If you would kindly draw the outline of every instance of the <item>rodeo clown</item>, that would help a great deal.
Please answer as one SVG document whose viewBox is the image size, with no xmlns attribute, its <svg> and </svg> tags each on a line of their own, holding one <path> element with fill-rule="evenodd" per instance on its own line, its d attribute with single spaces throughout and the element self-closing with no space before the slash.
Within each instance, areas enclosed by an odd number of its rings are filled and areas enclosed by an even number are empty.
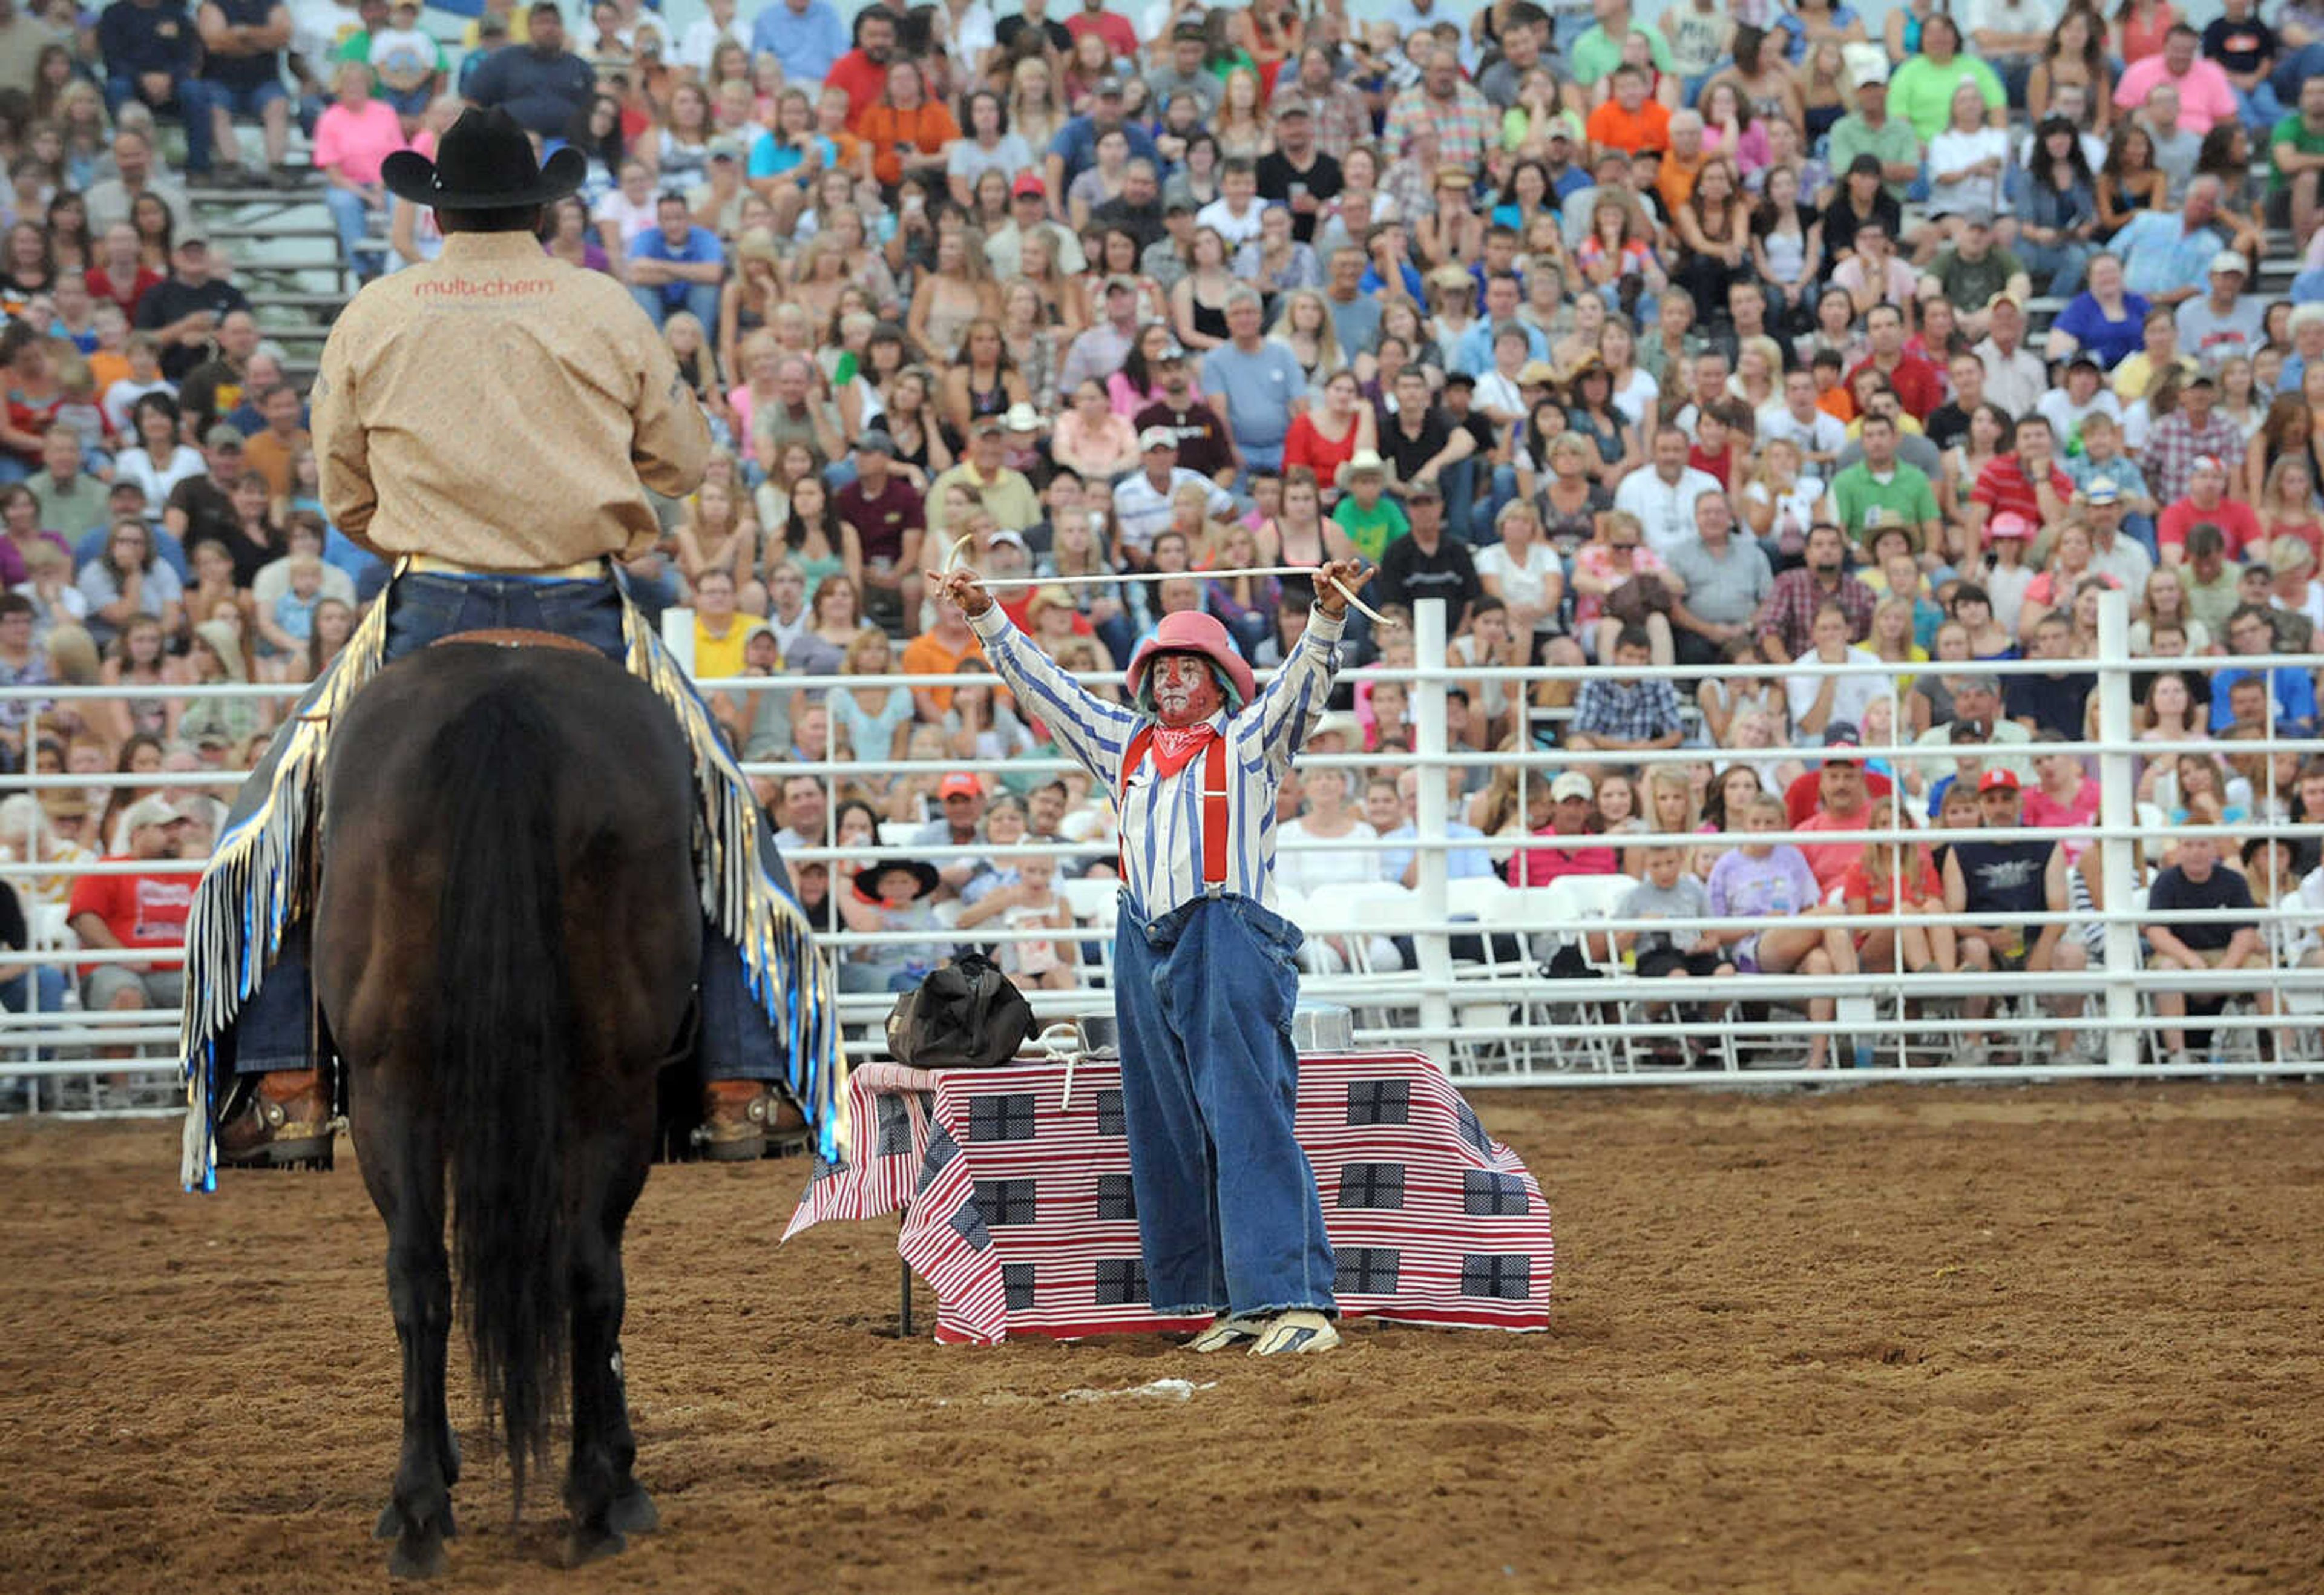
<svg viewBox="0 0 2324 1595">
<path fill-rule="evenodd" d="M 576 190 L 586 174 L 578 151 L 561 148 L 541 167 L 527 134 L 505 112 L 470 110 L 443 135 L 436 161 L 407 151 L 388 156 L 382 179 L 398 197 L 434 209 L 445 235 L 441 255 L 366 285 L 341 313 L 326 344 L 311 401 L 323 502 L 335 525 L 396 567 L 393 578 L 329 672 L 300 704 L 238 798 L 190 912 L 183 1037 L 190 1101 L 183 1173 L 190 1188 L 209 1185 L 212 1162 L 259 1166 L 321 1157 L 331 1144 L 332 1091 L 320 1073 L 305 935 L 323 764 L 332 718 L 371 676 L 392 660 L 454 633 L 506 628 L 557 632 L 588 644 L 648 681 L 678 715 L 695 758 L 705 937 L 694 1049 L 705 1092 L 703 1136 L 712 1156 L 757 1157 L 771 1124 L 794 1104 L 816 1119 L 831 1152 L 837 1089 L 835 995 L 755 803 L 696 695 L 624 594 L 613 562 L 650 550 L 659 529 L 641 484 L 679 496 L 701 483 L 711 442 L 707 421 L 648 318 L 617 281 L 545 256 L 536 232 L 542 207 Z"/>
<path fill-rule="evenodd" d="M 1302 932 L 1274 911 L 1274 826 L 1277 788 L 1297 750 L 1325 709 L 1347 598 L 1365 579 L 1353 559 L 1318 568 L 1314 613 L 1300 641 L 1263 695 L 1218 620 L 1194 611 L 1169 614 L 1132 658 L 1126 676 L 1136 712 L 1092 696 L 1015 627 L 967 568 L 943 577 L 945 595 L 968 613 L 992 668 L 1119 803 L 1123 897 L 1113 982 L 1122 1051 L 1125 1123 L 1149 1300 L 1159 1315 L 1216 1315 L 1191 1344 L 1206 1353 L 1250 1340 L 1257 1355 L 1326 1351 L 1338 1344 L 1333 1261 L 1312 1169 L 1293 1135 L 1297 1064 L 1290 1037 Z"/>
</svg>

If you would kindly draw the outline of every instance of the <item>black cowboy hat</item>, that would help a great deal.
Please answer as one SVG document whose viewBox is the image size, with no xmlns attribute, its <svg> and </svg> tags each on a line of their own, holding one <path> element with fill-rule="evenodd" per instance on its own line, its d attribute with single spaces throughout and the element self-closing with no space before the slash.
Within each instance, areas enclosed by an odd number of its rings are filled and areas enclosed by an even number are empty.
<svg viewBox="0 0 2324 1595">
<path fill-rule="evenodd" d="M 382 181 L 392 193 L 414 204 L 447 210 L 475 210 L 547 205 L 577 190 L 586 175 L 586 159 L 573 146 L 559 148 L 542 164 L 537 162 L 528 134 L 505 110 L 466 110 L 440 140 L 435 161 L 409 149 L 392 152 L 382 164 Z"/>
<path fill-rule="evenodd" d="M 881 878 L 890 873 L 899 871 L 913 875 L 918 887 L 914 900 L 932 895 L 939 889 L 941 882 L 939 872 L 934 865 L 921 860 L 889 860 L 860 871 L 854 876 L 854 888 L 862 898 L 876 901 L 879 897 L 878 887 Z"/>
</svg>

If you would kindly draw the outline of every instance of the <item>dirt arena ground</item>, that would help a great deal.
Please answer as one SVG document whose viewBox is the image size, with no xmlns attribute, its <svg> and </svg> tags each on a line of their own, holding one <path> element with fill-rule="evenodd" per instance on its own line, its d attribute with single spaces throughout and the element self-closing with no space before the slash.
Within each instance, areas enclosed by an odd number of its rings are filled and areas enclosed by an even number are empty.
<svg viewBox="0 0 2324 1595">
<path fill-rule="evenodd" d="M 2324 1587 L 2324 1358 L 2317 1314 L 2324 1214 L 2324 1087 L 2143 1087 L 1847 1092 L 1778 1099 L 1651 1093 L 1481 1095 L 1486 1123 L 1525 1155 L 1552 1201 L 1560 1238 L 1554 1332 L 1532 1338 L 1358 1327 L 1342 1352 L 1286 1366 L 1191 1356 L 1157 1340 L 977 1350 L 898 1342 L 891 1227 L 830 1226 L 777 1249 L 804 1166 L 657 1170 L 632 1229 L 629 1367 L 647 1482 L 667 1525 L 616 1563 L 559 1573 L 541 1497 L 512 1537 L 504 1471 L 479 1460 L 473 1407 L 456 1407 L 471 1451 L 447 1590 L 2314 1590 Z M 396 1357 L 382 1287 L 382 1234 L 355 1174 L 235 1177 L 208 1203 L 174 1193 L 174 1132 L 152 1125 L 0 1127 L 0 1435 L 12 1484 L 0 1520 L 0 1590 L 124 1595 L 336 1590 L 383 1585 L 383 1551 L 366 1537 L 396 1452 Z M 1187 1402 L 1060 1400 L 1171 1375 L 1219 1381 Z"/>
</svg>

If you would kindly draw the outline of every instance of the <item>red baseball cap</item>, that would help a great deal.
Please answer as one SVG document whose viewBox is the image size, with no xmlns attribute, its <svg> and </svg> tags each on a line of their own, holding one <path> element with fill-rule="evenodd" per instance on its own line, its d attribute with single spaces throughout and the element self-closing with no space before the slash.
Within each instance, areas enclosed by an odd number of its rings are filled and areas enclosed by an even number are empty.
<svg viewBox="0 0 2324 1595">
<path fill-rule="evenodd" d="M 982 797 L 982 788 L 977 777 L 972 773 L 956 771 L 945 776 L 939 784 L 938 796 L 940 799 L 959 796 Z"/>
<path fill-rule="evenodd" d="M 1978 791 L 1981 793 L 1996 790 L 2007 790 L 2015 792 L 2020 789 L 2020 781 L 2013 771 L 2006 768 L 1996 768 L 1984 771 L 1978 781 Z"/>
</svg>

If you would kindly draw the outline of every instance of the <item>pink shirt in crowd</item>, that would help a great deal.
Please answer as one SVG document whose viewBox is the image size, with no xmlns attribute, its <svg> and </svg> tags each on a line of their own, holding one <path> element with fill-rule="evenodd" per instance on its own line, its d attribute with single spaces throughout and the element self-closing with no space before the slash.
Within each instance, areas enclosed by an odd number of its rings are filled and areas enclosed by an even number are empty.
<svg viewBox="0 0 2324 1595">
<path fill-rule="evenodd" d="M 2178 89 L 2181 102 L 2179 126 L 2198 136 L 2207 134 L 2215 122 L 2232 120 L 2239 114 L 2235 94 L 2223 69 L 2217 62 L 2199 56 L 2184 78 L 2171 77 L 2164 56 L 2159 53 L 2131 61 L 2125 69 L 2114 97 L 2116 106 L 2126 111 L 2140 108 L 2154 85 L 2167 81 Z"/>
<path fill-rule="evenodd" d="M 312 154 L 313 164 L 318 168 L 337 167 L 342 176 L 357 184 L 369 185 L 380 182 L 382 164 L 388 154 L 407 147 L 396 111 L 383 101 L 370 100 L 358 111 L 336 103 L 324 111 L 317 124 Z"/>
</svg>

